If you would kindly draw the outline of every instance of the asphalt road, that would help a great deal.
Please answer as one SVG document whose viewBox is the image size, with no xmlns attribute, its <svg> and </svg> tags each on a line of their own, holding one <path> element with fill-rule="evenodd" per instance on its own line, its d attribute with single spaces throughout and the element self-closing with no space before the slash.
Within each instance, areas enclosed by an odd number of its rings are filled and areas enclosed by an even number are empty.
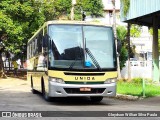
<svg viewBox="0 0 160 120">
<path fill-rule="evenodd" d="M 0 79 L 0 111 L 67 111 L 69 112 L 60 112 L 56 114 L 60 114 L 61 117 L 55 118 L 53 119 L 75 119 L 73 118 L 62 118 L 67 114 L 69 115 L 67 116 L 72 116 L 73 113 L 69 111 L 119 111 L 160 111 L 160 97 L 156 97 L 139 100 L 135 101 L 121 100 L 110 98 L 104 98 L 101 103 L 91 103 L 89 99 L 87 98 L 63 98 L 55 99 L 57 100 L 51 102 L 47 102 L 43 99 L 41 94 L 32 94 L 31 91 L 30 85 L 27 81 L 19 79 L 13 79 L 9 78 L 11 79 Z M 149 118 L 143 117 L 140 119 L 159 119 L 157 118 Z M 104 118 L 96 117 L 94 118 L 97 119 L 106 119 Z M 79 115 L 82 117 L 77 119 L 82 119 L 83 115 L 81 114 Z M 85 119 L 92 119 L 88 117 L 86 118 L 85 116 Z M 124 120 L 129 118 L 127 118 L 125 116 Z M 117 119 L 121 119 L 123 118 L 119 118 Z M 114 117 L 111 118 L 115 119 Z M 133 119 L 133 118 L 134 117 L 130 118 Z M 47 118 L 50 119 L 52 118 Z"/>
</svg>

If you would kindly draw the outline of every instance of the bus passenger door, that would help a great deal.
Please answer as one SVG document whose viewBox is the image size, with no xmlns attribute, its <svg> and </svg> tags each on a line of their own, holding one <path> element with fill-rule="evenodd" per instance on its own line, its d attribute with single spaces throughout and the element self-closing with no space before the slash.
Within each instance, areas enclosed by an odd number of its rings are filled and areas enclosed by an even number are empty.
<svg viewBox="0 0 160 120">
<path fill-rule="evenodd" d="M 37 55 L 34 59 L 34 68 L 32 76 L 33 84 L 34 89 L 38 90 L 39 91 L 40 91 L 39 87 L 39 83 L 40 79 L 41 78 L 38 70 L 37 71 L 38 63 L 38 57 Z"/>
</svg>

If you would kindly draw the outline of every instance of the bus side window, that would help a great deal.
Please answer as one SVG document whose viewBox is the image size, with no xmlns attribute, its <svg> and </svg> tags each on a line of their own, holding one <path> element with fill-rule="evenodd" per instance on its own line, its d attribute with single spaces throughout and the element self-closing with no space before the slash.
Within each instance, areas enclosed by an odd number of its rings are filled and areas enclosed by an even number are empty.
<svg viewBox="0 0 160 120">
<path fill-rule="evenodd" d="M 39 55 L 42 51 L 42 42 L 43 36 L 43 32 L 42 30 L 38 36 L 37 43 L 38 49 L 38 53 Z"/>
<path fill-rule="evenodd" d="M 33 40 L 32 43 L 32 56 L 36 55 L 35 54 L 35 40 Z"/>
<path fill-rule="evenodd" d="M 27 47 L 27 59 L 29 59 L 29 53 L 30 55 L 29 50 L 29 44 Z"/>
<path fill-rule="evenodd" d="M 37 36 L 34 41 L 34 56 L 38 54 L 38 47 L 37 40 Z"/>
<path fill-rule="evenodd" d="M 37 60 L 36 63 L 37 67 L 36 65 L 37 68 L 37 71 L 46 71 L 47 67 L 47 55 L 46 54 L 42 54 L 35 60 Z"/>
<path fill-rule="evenodd" d="M 44 37 L 43 35 L 43 42 L 42 40 L 43 48 L 46 49 L 47 49 L 48 45 L 48 37 L 47 33 Z"/>
<path fill-rule="evenodd" d="M 42 42 L 45 53 L 46 52 L 48 47 L 49 37 L 47 33 L 47 27 L 45 27 L 44 30 L 43 42 Z"/>
<path fill-rule="evenodd" d="M 30 57 L 29 55 L 30 59 L 32 57 L 31 53 L 32 53 L 31 43 L 30 43 L 29 47 L 30 49 L 30 53 L 29 51 L 30 55 L 29 53 Z"/>
</svg>

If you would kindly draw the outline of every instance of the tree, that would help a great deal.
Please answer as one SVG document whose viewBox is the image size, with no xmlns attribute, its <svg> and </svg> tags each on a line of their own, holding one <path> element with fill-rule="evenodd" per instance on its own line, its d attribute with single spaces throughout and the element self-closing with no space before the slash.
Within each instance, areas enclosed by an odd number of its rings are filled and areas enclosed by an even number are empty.
<svg viewBox="0 0 160 120">
<path fill-rule="evenodd" d="M 135 37 L 141 36 L 140 35 L 140 29 L 138 28 L 141 28 L 137 25 L 131 25 L 129 22 L 127 28 L 128 33 L 127 37 L 128 43 L 128 78 L 129 82 L 131 78 L 130 63 L 130 53 L 131 49 L 130 44 L 130 36 Z M 130 0 L 121 0 L 122 6 L 122 16 L 125 17 L 127 16 L 130 6 Z M 133 49 L 132 50 L 133 52 Z"/>
<path fill-rule="evenodd" d="M 82 20 L 82 14 L 84 11 L 86 15 L 89 15 L 94 18 L 94 17 L 98 17 L 103 16 L 103 7 L 102 0 L 77 0 L 77 3 L 75 7 L 75 20 Z"/>
<path fill-rule="evenodd" d="M 6 15 L 1 12 L 3 11 L 0 11 L 0 77 L 6 77 L 4 71 L 4 67 L 2 59 L 2 53 L 4 49 L 3 40 L 4 42 L 7 38 L 7 33 L 11 32 L 13 28 L 15 28 L 14 24 L 13 26 L 13 22 L 10 18 L 9 20 Z"/>
<path fill-rule="evenodd" d="M 122 16 L 125 17 L 126 17 L 130 6 L 130 0 L 121 0 L 122 6 Z"/>
<path fill-rule="evenodd" d="M 119 54 L 120 54 L 119 58 L 120 62 L 120 68 L 122 69 L 125 65 L 126 61 L 128 57 L 127 47 L 126 38 L 127 34 L 127 30 L 125 26 L 118 26 L 116 29 L 117 35 L 117 39 L 120 40 L 121 44 L 121 46 L 122 46 Z"/>
<path fill-rule="evenodd" d="M 43 7 L 44 14 L 46 18 L 46 21 L 51 20 L 58 19 L 62 17 L 66 17 L 66 19 L 69 19 L 69 17 L 71 6 L 72 0 L 49 0 L 50 1 L 49 3 L 48 0 L 47 0 L 44 1 L 48 1 L 46 2 L 44 2 L 44 7 L 43 5 L 44 9 Z M 46 9 L 47 8 L 49 9 Z"/>
<path fill-rule="evenodd" d="M 135 53 L 135 46 L 127 46 L 129 45 L 127 39 L 127 28 L 124 26 L 117 26 L 116 30 L 117 34 L 117 39 L 120 40 L 120 41 L 122 45 L 122 47 L 120 53 L 120 58 L 119 56 L 120 62 L 120 66 L 121 70 L 123 68 L 125 63 L 128 58 L 128 50 L 130 47 L 130 56 L 133 57 Z M 130 28 L 131 33 L 130 31 L 132 37 L 139 37 L 141 32 L 141 27 L 136 25 L 135 27 L 135 25 L 131 25 L 131 30 Z"/>
<path fill-rule="evenodd" d="M 133 24 L 131 26 L 131 32 L 130 30 L 131 37 L 140 37 L 141 33 L 141 28 L 142 30 L 141 26 Z"/>
<path fill-rule="evenodd" d="M 1 56 L 2 52 L 8 51 L 13 53 L 16 54 L 24 53 L 22 54 L 26 56 L 26 48 L 23 47 L 26 46 L 27 41 L 31 34 L 32 35 L 34 33 L 35 29 L 39 28 L 40 25 L 44 22 L 44 18 L 40 16 L 42 16 L 43 15 L 39 12 L 37 12 L 37 8 L 34 5 L 34 1 L 24 1 L 18 0 L 20 1 L 10 0 L 1 0 L 0 3 L 0 10 L 1 8 L 0 15 L 0 34 L 1 42 L 3 42 L 3 49 L 0 50 L 0 61 L 3 61 Z M 0 71 L 0 76 L 4 75 L 3 63 L 1 62 L 0 67 L 1 73 Z M 25 51 L 22 51 L 23 50 Z"/>
<path fill-rule="evenodd" d="M 66 17 L 66 19 L 69 19 L 70 12 L 71 6 L 71 0 L 1 0 L 0 3 L 0 10 L 1 8 L 0 15 L 0 41 L 3 45 L 3 47 L 0 43 L 0 76 L 4 75 L 4 71 L 3 66 L 1 54 L 4 52 L 8 51 L 15 54 L 16 55 L 26 57 L 26 45 L 28 40 L 34 33 L 45 21 L 58 19 L 62 17 Z M 82 7 L 87 13 L 88 14 L 94 16 L 98 16 L 102 14 L 103 7 L 101 1 L 102 0 L 83 0 L 83 2 L 79 0 L 78 0 Z M 81 15 L 81 13 L 78 14 Z"/>
</svg>

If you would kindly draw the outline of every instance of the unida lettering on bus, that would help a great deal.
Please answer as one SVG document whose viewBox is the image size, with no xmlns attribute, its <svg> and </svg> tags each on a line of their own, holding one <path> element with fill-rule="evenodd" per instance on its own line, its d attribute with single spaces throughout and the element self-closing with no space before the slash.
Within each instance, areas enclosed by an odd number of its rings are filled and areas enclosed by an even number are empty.
<svg viewBox="0 0 160 120">
<path fill-rule="evenodd" d="M 95 80 L 95 77 L 75 77 L 75 80 Z"/>
</svg>

